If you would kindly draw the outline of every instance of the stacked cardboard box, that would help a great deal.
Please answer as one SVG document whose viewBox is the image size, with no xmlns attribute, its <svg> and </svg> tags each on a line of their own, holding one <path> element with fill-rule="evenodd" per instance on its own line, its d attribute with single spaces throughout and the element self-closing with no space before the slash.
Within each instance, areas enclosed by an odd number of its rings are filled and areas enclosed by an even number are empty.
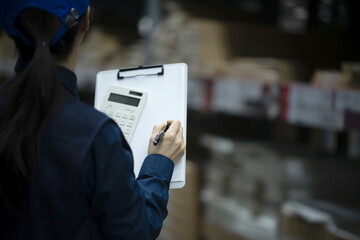
<svg viewBox="0 0 360 240">
<path fill-rule="evenodd" d="M 214 136 L 207 135 L 200 139 L 202 143 L 212 151 L 212 156 L 206 167 L 202 197 L 204 205 L 204 214 L 205 222 L 216 226 L 238 236 L 248 239 L 278 239 L 282 232 L 282 215 L 281 211 L 283 203 L 290 200 L 301 200 L 320 199 L 342 203 L 345 209 L 350 209 L 351 205 L 358 205 L 360 189 L 359 164 L 355 162 L 316 158 L 309 159 L 289 154 L 288 151 L 275 150 L 264 143 L 232 140 Z M 324 212 L 331 212 L 331 209 L 323 209 Z M 212 234 L 209 230 L 206 234 Z"/>
<path fill-rule="evenodd" d="M 291 163 L 288 167 L 284 163 L 282 157 L 264 145 L 256 143 L 237 142 L 218 137 L 210 136 L 206 136 L 201 141 L 213 151 L 212 158 L 206 167 L 204 188 L 202 192 L 202 200 L 204 204 L 204 214 L 205 222 L 216 225 L 239 237 L 243 237 L 247 239 L 278 239 L 279 214 L 279 207 L 288 192 L 286 184 L 286 167 L 291 168 Z M 296 164 L 298 160 L 294 159 L 288 161 Z M 304 174 L 300 169 L 297 174 Z M 207 232 L 209 238 L 211 233 Z"/>
<path fill-rule="evenodd" d="M 196 164 L 187 160 L 186 185 L 183 189 L 175 189 L 170 191 L 170 196 L 168 206 L 168 216 L 165 221 L 160 235 L 158 239 L 161 240 L 195 240 L 199 239 L 200 229 L 200 219 L 199 196 L 200 180 L 199 175 L 199 171 Z"/>
<path fill-rule="evenodd" d="M 303 202 L 295 201 L 291 201 L 284 203 L 282 210 L 282 224 L 281 229 L 284 240 L 290 240 L 294 239 L 301 240 L 359 240 L 360 236 L 359 226 L 360 222 L 360 213 L 349 210 L 338 205 L 326 202 L 312 201 Z"/>
<path fill-rule="evenodd" d="M 359 89 L 360 85 L 360 62 L 343 62 L 342 65 L 342 81 L 343 81 L 350 87 L 356 88 Z"/>
<path fill-rule="evenodd" d="M 186 62 L 189 66 L 189 71 L 191 75 L 196 75 L 203 74 L 211 75 L 219 62 L 223 61 L 229 57 L 230 53 L 229 45 L 227 40 L 226 27 L 226 23 L 216 21 L 201 19 L 192 16 L 187 13 L 177 4 L 173 2 L 165 2 L 166 16 L 156 27 L 152 35 L 151 40 L 147 41 L 142 39 L 135 43 L 125 52 L 124 65 L 131 66 L 145 64 L 146 58 L 146 54 L 150 54 L 149 59 L 152 63 L 159 64 L 181 62 Z"/>
<path fill-rule="evenodd" d="M 190 66 L 189 70 L 191 75 L 212 76 L 218 72 L 218 66 L 222 66 L 225 64 L 220 64 L 229 58 L 229 50 L 227 42 L 226 27 L 223 23 L 209 20 L 202 20 L 190 17 L 185 15 L 181 17 L 173 14 L 172 18 L 181 18 L 165 20 L 158 28 L 154 35 L 153 56 L 153 61 L 157 63 L 176 62 L 185 62 Z"/>
</svg>

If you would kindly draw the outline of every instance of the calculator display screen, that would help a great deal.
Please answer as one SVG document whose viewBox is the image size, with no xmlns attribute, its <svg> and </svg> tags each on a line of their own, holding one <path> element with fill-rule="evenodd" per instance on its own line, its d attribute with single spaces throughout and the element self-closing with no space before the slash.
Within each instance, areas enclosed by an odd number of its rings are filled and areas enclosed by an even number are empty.
<svg viewBox="0 0 360 240">
<path fill-rule="evenodd" d="M 119 103 L 133 106 L 137 107 L 139 105 L 140 99 L 126 96 L 113 93 L 111 93 L 108 100 L 110 101 Z"/>
</svg>

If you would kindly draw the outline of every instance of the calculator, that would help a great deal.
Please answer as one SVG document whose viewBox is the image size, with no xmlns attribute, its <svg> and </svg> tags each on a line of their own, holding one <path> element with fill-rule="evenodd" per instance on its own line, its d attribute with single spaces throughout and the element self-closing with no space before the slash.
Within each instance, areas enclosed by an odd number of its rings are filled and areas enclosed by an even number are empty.
<svg viewBox="0 0 360 240">
<path fill-rule="evenodd" d="M 140 91 L 111 85 L 108 89 L 103 102 L 99 110 L 104 113 L 114 120 L 118 125 L 122 131 L 127 141 L 130 142 L 142 111 L 144 107 L 147 97 L 147 93 Z"/>
</svg>

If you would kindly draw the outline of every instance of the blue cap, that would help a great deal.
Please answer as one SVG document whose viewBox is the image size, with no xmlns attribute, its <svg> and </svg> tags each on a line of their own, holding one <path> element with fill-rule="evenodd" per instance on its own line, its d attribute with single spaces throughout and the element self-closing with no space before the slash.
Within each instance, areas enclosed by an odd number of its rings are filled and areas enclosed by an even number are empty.
<svg viewBox="0 0 360 240">
<path fill-rule="evenodd" d="M 24 10 L 31 7 L 38 8 L 44 10 L 53 14 L 59 18 L 62 24 L 56 36 L 51 43 L 52 46 L 57 43 L 65 34 L 69 29 L 76 24 L 78 19 L 85 14 L 89 5 L 89 0 L 0 0 L 0 24 L 5 32 L 6 31 L 8 35 L 21 38 L 25 44 L 34 47 L 34 43 L 30 43 L 32 42 L 14 26 L 14 23 L 19 14 Z"/>
</svg>

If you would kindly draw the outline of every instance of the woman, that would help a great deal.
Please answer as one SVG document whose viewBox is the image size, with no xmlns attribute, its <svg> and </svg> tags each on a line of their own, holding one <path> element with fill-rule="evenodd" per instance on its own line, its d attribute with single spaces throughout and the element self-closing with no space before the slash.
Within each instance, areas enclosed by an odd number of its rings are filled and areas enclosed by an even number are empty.
<svg viewBox="0 0 360 240">
<path fill-rule="evenodd" d="M 19 51 L 19 58 L 15 68 L 16 76 L 0 86 L 0 239 L 133 239 L 155 239 L 158 235 L 167 213 L 166 208 L 169 186 L 174 164 L 183 154 L 185 150 L 182 128 L 179 121 L 169 121 L 170 127 L 160 144 L 155 147 L 150 142 L 148 154 L 136 180 L 133 173 L 133 162 L 131 150 L 120 130 L 111 119 L 79 101 L 74 70 L 78 47 L 89 27 L 90 17 L 89 0 L 34 0 L 10 1 L 0 0 L 0 23 L 9 36 L 13 38 Z M 154 127 L 151 139 L 164 127 L 160 124 Z"/>
</svg>

